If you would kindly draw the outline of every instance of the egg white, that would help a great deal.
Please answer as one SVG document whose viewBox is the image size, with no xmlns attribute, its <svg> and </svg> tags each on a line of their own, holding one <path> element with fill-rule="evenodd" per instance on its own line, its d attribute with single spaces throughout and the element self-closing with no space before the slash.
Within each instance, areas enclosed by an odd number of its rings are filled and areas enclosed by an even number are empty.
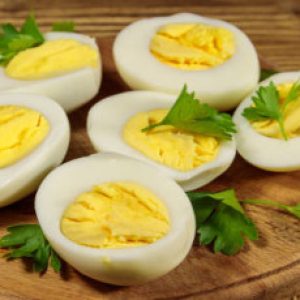
<svg viewBox="0 0 300 300">
<path fill-rule="evenodd" d="M 42 183 L 36 195 L 35 208 L 38 219 L 42 229 L 53 248 L 64 260 L 84 275 L 103 282 L 119 285 L 127 285 L 140 284 L 163 275 L 177 266 L 187 255 L 192 245 L 195 233 L 195 217 L 189 200 L 181 188 L 172 180 L 158 173 L 156 169 L 139 161 L 116 154 L 105 153 L 77 159 L 62 165 L 50 173 Z M 133 182 L 141 185 L 153 192 L 164 204 L 168 211 L 171 222 L 171 227 L 169 232 L 166 236 L 152 244 L 145 246 L 120 249 L 98 249 L 80 245 L 73 242 L 64 236 L 60 229 L 60 222 L 63 214 L 68 205 L 73 202 L 78 195 L 89 190 L 94 186 L 105 182 L 124 181 L 124 180 Z"/>
<path fill-rule="evenodd" d="M 195 91 L 196 95 L 200 100 L 209 104 L 221 110 L 227 110 L 234 107 L 247 95 L 252 92 L 257 84 L 259 77 L 259 64 L 257 54 L 253 45 L 249 39 L 243 32 L 233 25 L 224 21 L 209 18 L 189 13 L 181 13 L 170 16 L 164 17 L 156 17 L 137 21 L 128 26 L 121 31 L 116 38 L 113 47 L 113 53 L 116 66 L 122 78 L 132 89 L 160 91 L 175 94 L 179 93 L 184 84 L 188 85 L 189 89 Z M 172 23 L 199 23 L 221 27 L 229 30 L 233 33 L 235 38 L 236 50 L 233 56 L 221 65 L 207 70 L 195 70 L 191 71 L 178 69 L 164 64 L 154 57 L 150 51 L 149 46 L 152 38 L 161 26 Z"/>
<path fill-rule="evenodd" d="M 68 119 L 62 108 L 55 102 L 47 97 L 27 94 L 0 94 L 0 106 L 13 105 L 25 107 L 36 111 L 42 114 L 48 121 L 50 128 L 49 132 L 42 143 L 26 156 L 15 163 L 6 167 L 0 169 L 0 207 L 6 206 L 23 198 L 35 190 L 41 181 L 50 170 L 61 163 L 66 153 L 69 143 L 70 132 Z"/>
<path fill-rule="evenodd" d="M 89 67 L 83 68 L 75 71 L 67 72 L 59 76 L 34 80 L 20 80 L 9 77 L 5 72 L 5 68 L 0 67 L 0 92 L 11 93 L 27 93 L 43 95 L 53 99 L 57 102 L 68 112 L 72 111 L 92 99 L 98 92 L 102 78 L 102 67 L 101 56 L 97 45 L 94 39 L 81 34 L 64 32 L 51 32 L 44 35 L 46 41 L 62 39 L 72 39 L 84 44 L 86 44 L 95 49 L 99 55 L 99 67 L 95 68 Z"/>
<path fill-rule="evenodd" d="M 265 136 L 259 133 L 254 129 L 246 118 L 241 115 L 244 109 L 252 105 L 251 97 L 255 94 L 255 92 L 245 99 L 235 111 L 233 119 L 237 126 L 238 132 L 236 135 L 237 149 L 241 156 L 252 165 L 265 170 L 274 171 L 285 171 L 300 170 L 300 137 L 292 138 L 287 141 L 282 140 Z M 284 83 L 294 82 L 300 79 L 300 71 L 296 72 L 290 72 L 277 74 L 262 82 L 257 88 L 260 86 L 267 86 L 272 80 L 276 85 Z"/>
<path fill-rule="evenodd" d="M 236 149 L 234 141 L 222 141 L 219 153 L 213 161 L 204 164 L 190 171 L 185 172 L 173 169 L 146 156 L 126 143 L 122 136 L 123 128 L 129 119 L 137 113 L 164 108 L 170 108 L 174 102 L 176 97 L 165 93 L 146 91 L 132 91 L 119 94 L 103 99 L 92 107 L 88 114 L 87 127 L 87 131 L 90 139 L 94 147 L 97 151 L 104 151 L 118 153 L 147 162 L 156 167 L 161 171 L 179 183 L 185 191 L 196 189 L 208 183 L 227 170 L 235 157 Z"/>
</svg>

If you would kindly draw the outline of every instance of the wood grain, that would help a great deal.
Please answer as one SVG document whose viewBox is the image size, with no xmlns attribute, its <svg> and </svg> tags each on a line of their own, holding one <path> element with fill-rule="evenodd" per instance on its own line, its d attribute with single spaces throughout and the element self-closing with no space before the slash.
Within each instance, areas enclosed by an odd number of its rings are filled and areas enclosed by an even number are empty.
<svg viewBox="0 0 300 300">
<path fill-rule="evenodd" d="M 0 14 L 1 22 L 13 22 L 20 25 L 30 9 L 34 11 L 43 30 L 48 30 L 53 22 L 63 19 L 75 20 L 78 31 L 100 37 L 116 35 L 119 30 L 137 19 L 186 11 L 192 12 L 226 20 L 233 23 L 246 32 L 255 44 L 260 55 L 268 59 L 272 65 L 281 71 L 300 69 L 300 22 L 299 18 L 300 6 L 299 0 L 239 0 L 212 0 L 208 1 L 200 0 L 189 0 L 185 1 L 173 0 L 129 0 L 125 1 L 121 0 L 74 0 L 70 1 L 48 0 L 0 0 Z"/>
<path fill-rule="evenodd" d="M 273 299 L 289 299 L 293 296 L 300 295 L 299 281 L 300 277 L 300 222 L 294 218 L 275 210 L 263 209 L 259 207 L 247 206 L 247 212 L 257 225 L 260 233 L 259 241 L 247 244 L 242 252 L 232 258 L 220 254 L 216 255 L 209 249 L 195 245 L 186 260 L 177 268 L 167 275 L 151 283 L 135 287 L 123 288 L 102 284 L 84 277 L 68 266 L 64 266 L 64 272 L 61 277 L 50 270 L 44 275 L 40 277 L 36 274 L 28 272 L 30 266 L 19 261 L 9 262 L 0 259 L 0 299 L 36 300 L 41 299 L 53 300 L 62 299 L 203 299 Z M 295 203 L 300 197 L 299 181 L 300 177 L 300 172 L 273 174 L 256 169 L 238 157 L 228 171 L 213 183 L 207 186 L 205 190 L 215 191 L 223 189 L 229 186 L 236 188 L 239 196 L 243 198 L 268 198 L 289 203 Z M 101 51 L 104 57 L 104 79 L 100 94 L 90 103 L 70 115 L 72 130 L 71 144 L 66 160 L 72 159 L 93 153 L 94 151 L 87 137 L 85 127 L 87 113 L 92 104 L 99 99 L 111 94 L 128 90 L 116 73 L 111 56 L 111 38 L 101 38 L 99 42 Z M 0 229 L 0 234 L 4 233 L 6 227 L 11 224 L 20 223 L 36 222 L 33 207 L 34 194 L 26 199 L 16 204 L 1 210 Z"/>
<path fill-rule="evenodd" d="M 300 298 L 300 222 L 294 218 L 276 210 L 247 206 L 247 212 L 257 225 L 260 233 L 260 241 L 247 243 L 243 251 L 234 257 L 213 254 L 209 248 L 194 246 L 186 260 L 176 269 L 164 277 L 145 285 L 127 288 L 115 287 L 91 280 L 81 275 L 66 265 L 61 277 L 50 270 L 42 276 L 31 272 L 27 262 L 0 260 L 0 299 L 6 300 L 109 299 L 218 299 L 254 299 L 275 300 Z M 0 3 L 0 13 L 1 21 L 15 21 L 20 23 L 30 7 L 34 6 L 38 18 L 44 29 L 48 29 L 51 22 L 64 18 L 76 20 L 79 31 L 97 36 L 104 61 L 104 78 L 100 93 L 93 101 L 70 115 L 72 131 L 71 144 L 66 160 L 87 155 L 94 152 L 86 134 L 85 126 L 87 113 L 92 104 L 102 98 L 128 89 L 116 72 L 111 55 L 111 46 L 114 36 L 119 29 L 138 18 L 187 10 L 225 19 L 238 25 L 248 33 L 257 46 L 260 54 L 267 58 L 268 62 L 281 70 L 300 69 L 299 20 L 295 13 L 288 8 L 283 8 L 279 2 L 269 1 L 252 1 L 250 5 L 243 1 L 236 3 L 232 1 L 214 1 L 210 4 L 199 1 L 189 1 L 189 6 L 180 5 L 184 1 L 145 1 L 146 5 L 141 5 L 139 1 L 119 1 L 98 1 L 94 0 L 80 1 L 2 1 Z M 210 185 L 206 186 L 205 190 L 216 191 L 229 187 L 235 187 L 240 198 L 268 198 L 288 203 L 296 203 L 300 198 L 300 172 L 273 174 L 256 169 L 238 157 L 228 171 Z M 34 194 L 22 201 L 0 211 L 0 235 L 4 234 L 6 227 L 11 224 L 36 222 L 33 207 Z"/>
</svg>

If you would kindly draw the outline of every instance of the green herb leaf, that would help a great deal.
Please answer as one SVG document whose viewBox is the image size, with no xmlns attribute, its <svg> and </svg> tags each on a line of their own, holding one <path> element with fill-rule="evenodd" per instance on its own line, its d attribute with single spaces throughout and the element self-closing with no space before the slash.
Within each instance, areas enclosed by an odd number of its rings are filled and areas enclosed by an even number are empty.
<svg viewBox="0 0 300 300">
<path fill-rule="evenodd" d="M 285 100 L 283 105 L 282 109 L 283 113 L 285 109 L 286 109 L 287 105 L 296 100 L 300 95 L 300 82 L 299 80 L 293 84 Z"/>
<path fill-rule="evenodd" d="M 287 97 L 284 103 L 281 107 L 280 104 L 280 99 L 278 90 L 277 90 L 275 85 L 272 81 L 266 86 L 260 86 L 256 93 L 252 98 L 253 106 L 245 108 L 242 115 L 250 121 L 274 120 L 277 121 L 282 135 L 285 140 L 289 139 L 288 138 L 284 126 L 284 111 L 287 105 L 296 100 L 297 100 L 300 94 L 300 86 L 299 81 L 293 84 Z"/>
<path fill-rule="evenodd" d="M 188 93 L 186 85 L 185 85 L 175 103 L 171 108 L 165 118 L 160 122 L 156 124 L 151 124 L 145 128 L 142 129 L 143 132 L 148 131 L 156 127 L 164 125 L 171 125 L 179 129 L 189 131 L 195 133 L 216 137 L 222 139 L 229 140 L 236 131 L 235 126 L 230 115 L 225 113 L 220 113 L 215 109 L 206 104 L 202 104 L 194 97 L 194 93 Z"/>
<path fill-rule="evenodd" d="M 57 22 L 52 25 L 52 31 L 73 32 L 75 31 L 75 25 L 73 21 L 65 21 L 61 22 Z"/>
<path fill-rule="evenodd" d="M 247 237 L 251 240 L 255 240 L 258 239 L 258 234 L 255 226 L 249 218 L 245 214 L 235 194 L 234 190 L 230 189 L 219 193 L 191 192 L 187 193 L 193 206 L 196 218 L 197 227 L 197 231 L 199 234 L 199 240 L 200 244 L 207 245 L 213 243 L 214 245 L 214 252 L 221 252 L 227 255 L 233 255 L 240 251 L 244 244 L 244 238 Z"/>
<path fill-rule="evenodd" d="M 30 36 L 37 42 L 35 43 L 42 43 L 44 42 L 44 38 L 39 29 L 34 16 L 35 15 L 31 14 L 26 18 L 25 22 L 22 26 L 20 32 L 22 34 Z"/>
<path fill-rule="evenodd" d="M 40 45 L 44 42 L 44 38 L 39 29 L 36 23 L 34 16 L 30 14 L 22 26 L 20 32 L 11 24 L 5 24 L 1 26 L 3 32 L 0 36 L 0 65 L 5 65 L 16 55 L 21 51 L 33 47 Z"/>
<path fill-rule="evenodd" d="M 277 73 L 278 73 L 278 72 L 272 69 L 261 69 L 260 74 L 260 78 L 259 80 L 260 82 L 268 78 Z"/>
<path fill-rule="evenodd" d="M 252 98 L 254 105 L 255 106 L 246 108 L 243 112 L 243 116 L 252 121 L 259 121 L 269 119 L 275 119 L 275 120 L 279 119 L 281 114 L 280 110 L 279 101 L 279 94 L 273 82 L 269 82 L 271 83 L 267 86 L 260 86 L 256 93 Z"/>
<path fill-rule="evenodd" d="M 3 24 L 2 27 L 3 33 L 8 37 L 15 37 L 13 36 L 18 35 L 18 32 L 16 28 L 11 24 Z"/>
<path fill-rule="evenodd" d="M 291 214 L 297 218 L 300 219 L 300 203 L 299 203 L 295 205 L 287 205 L 271 200 L 253 199 L 248 199 L 243 201 L 243 203 L 244 203 L 256 205 L 260 205 L 270 207 L 275 207 L 287 212 Z"/>
<path fill-rule="evenodd" d="M 51 256 L 50 260 L 51 266 L 55 271 L 56 272 L 60 272 L 61 268 L 61 261 L 56 253 L 52 248 L 51 251 Z"/>
<path fill-rule="evenodd" d="M 7 259 L 25 258 L 24 257 L 32 259 L 33 263 L 33 269 L 38 272 L 43 272 L 48 268 L 49 257 L 51 260 L 51 265 L 56 272 L 59 272 L 61 268 L 61 264 L 58 257 L 46 239 L 39 225 L 35 224 L 26 224 L 22 225 L 17 225 L 8 227 L 7 230 L 9 233 L 0 239 L 0 248 L 7 248 L 11 251 L 6 254 Z"/>
<path fill-rule="evenodd" d="M 7 44 L 8 49 L 12 52 L 18 52 L 34 46 L 35 44 L 36 46 L 36 41 L 32 36 L 28 35 L 19 34 Z"/>
</svg>

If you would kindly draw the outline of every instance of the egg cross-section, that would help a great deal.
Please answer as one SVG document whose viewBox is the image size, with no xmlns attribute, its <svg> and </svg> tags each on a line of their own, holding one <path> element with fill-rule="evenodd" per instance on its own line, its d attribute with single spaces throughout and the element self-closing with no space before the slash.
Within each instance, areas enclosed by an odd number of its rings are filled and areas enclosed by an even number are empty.
<svg viewBox="0 0 300 300">
<path fill-rule="evenodd" d="M 70 132 L 68 119 L 62 108 L 55 102 L 49 98 L 42 96 L 26 94 L 0 94 L 0 207 L 2 207 L 19 200 L 26 196 L 35 190 L 49 171 L 61 163 L 66 153 L 69 143 Z"/>
<path fill-rule="evenodd" d="M 103 282 L 119 285 L 128 285 L 141 284 L 159 277 L 170 271 L 180 264 L 191 249 L 195 233 L 195 217 L 190 201 L 182 189 L 173 180 L 162 174 L 158 173 L 156 169 L 140 161 L 117 154 L 107 153 L 101 153 L 67 162 L 50 173 L 41 185 L 36 195 L 35 208 L 39 223 L 48 240 L 56 252 L 68 263 L 84 275 Z"/>
<path fill-rule="evenodd" d="M 187 84 L 191 90 L 195 91 L 197 98 L 220 110 L 229 110 L 238 105 L 243 98 L 253 91 L 258 82 L 259 76 L 259 63 L 256 51 L 250 39 L 239 29 L 230 23 L 189 13 L 181 13 L 170 16 L 156 17 L 139 20 L 126 27 L 117 35 L 113 47 L 114 60 L 119 73 L 128 86 L 135 90 L 144 90 L 165 92 L 171 94 L 178 94 L 183 85 Z"/>
</svg>

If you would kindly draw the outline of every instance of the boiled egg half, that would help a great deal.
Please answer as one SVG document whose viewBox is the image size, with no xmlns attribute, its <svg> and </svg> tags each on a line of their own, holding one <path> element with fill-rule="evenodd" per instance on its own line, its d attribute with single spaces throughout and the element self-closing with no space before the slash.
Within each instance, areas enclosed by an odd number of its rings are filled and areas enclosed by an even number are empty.
<svg viewBox="0 0 300 300">
<path fill-rule="evenodd" d="M 287 105 L 283 112 L 283 121 L 288 140 L 284 140 L 277 122 L 272 120 L 268 120 L 253 122 L 249 122 L 242 114 L 244 109 L 253 105 L 252 100 L 254 93 L 242 102 L 234 114 L 234 120 L 238 129 L 236 136 L 237 148 L 241 156 L 250 163 L 259 168 L 271 171 L 291 171 L 300 169 L 300 99 L 299 92 L 297 98 L 292 102 Z M 274 75 L 260 84 L 257 89 L 261 86 L 266 86 L 273 82 L 279 94 L 281 107 L 283 105 L 289 92 L 294 83 L 300 81 L 300 71 L 294 72 L 281 73 Z"/>
<path fill-rule="evenodd" d="M 214 179 L 224 172 L 231 164 L 235 156 L 236 150 L 234 140 L 228 141 L 222 141 L 212 137 L 180 131 L 171 126 L 164 126 L 148 132 L 142 132 L 142 129 L 152 123 L 157 123 L 162 120 L 176 100 L 176 96 L 171 95 L 159 92 L 143 91 L 132 91 L 115 95 L 102 100 L 93 106 L 88 114 L 87 127 L 88 134 L 92 143 L 97 151 L 104 151 L 118 153 L 141 160 L 157 167 L 158 171 L 167 175 L 179 183 L 182 187 L 186 191 L 201 187 Z"/>
<path fill-rule="evenodd" d="M 0 208 L 21 199 L 35 190 L 41 181 L 50 170 L 62 162 L 67 150 L 69 142 L 69 122 L 63 109 L 55 102 L 49 98 L 42 96 L 26 94 L 0 94 Z"/>
<path fill-rule="evenodd" d="M 195 219 L 192 207 L 185 193 L 174 181 L 162 174 L 158 173 L 156 169 L 139 161 L 116 154 L 104 153 L 81 158 L 65 163 L 50 173 L 41 185 L 36 195 L 35 208 L 38 220 L 45 235 L 56 252 L 68 263 L 84 275 L 103 282 L 119 285 L 127 285 L 140 284 L 164 275 L 181 263 L 188 253 L 192 245 L 195 233 Z"/>
<path fill-rule="evenodd" d="M 171 16 L 163 17 L 155 17 L 136 21 L 122 30 L 116 37 L 113 47 L 113 54 L 117 69 L 123 79 L 132 89 L 158 91 L 166 92 L 172 94 L 178 94 L 182 85 L 187 84 L 191 90 L 195 91 L 197 98 L 220 110 L 228 110 L 238 105 L 243 98 L 253 91 L 257 84 L 259 77 L 259 64 L 256 50 L 247 36 L 235 26 L 226 22 L 189 13 L 180 13 Z"/>
<path fill-rule="evenodd" d="M 52 98 L 57 102 L 68 112 L 73 110 L 90 100 L 97 94 L 100 86 L 102 74 L 101 58 L 98 47 L 94 39 L 81 34 L 64 32 L 52 32 L 44 34 L 45 42 L 39 46 L 22 51 L 10 60 L 7 66 L 0 68 L 0 92 L 13 93 L 27 93 L 43 95 Z"/>
</svg>

